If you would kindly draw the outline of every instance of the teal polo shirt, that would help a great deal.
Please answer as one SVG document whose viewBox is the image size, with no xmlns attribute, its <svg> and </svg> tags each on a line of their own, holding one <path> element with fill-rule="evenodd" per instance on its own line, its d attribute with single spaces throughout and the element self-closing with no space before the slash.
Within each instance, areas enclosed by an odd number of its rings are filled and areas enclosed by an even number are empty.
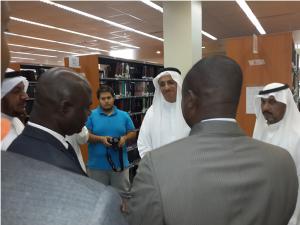
<svg viewBox="0 0 300 225">
<path fill-rule="evenodd" d="M 118 137 L 126 135 L 129 131 L 133 131 L 135 128 L 133 123 L 128 113 L 124 111 L 118 109 L 114 106 L 112 115 L 105 114 L 102 109 L 98 107 L 92 111 L 86 123 L 86 127 L 92 132 L 90 133 L 100 136 L 105 136 Z M 108 161 L 106 157 L 106 148 L 107 148 L 116 167 L 120 169 L 119 153 L 115 149 L 109 148 L 104 145 L 100 143 L 88 143 L 88 158 L 87 167 L 91 169 L 106 170 L 112 170 L 111 166 Z M 125 144 L 123 148 L 123 156 L 124 168 L 127 168 L 129 166 L 128 157 Z"/>
</svg>

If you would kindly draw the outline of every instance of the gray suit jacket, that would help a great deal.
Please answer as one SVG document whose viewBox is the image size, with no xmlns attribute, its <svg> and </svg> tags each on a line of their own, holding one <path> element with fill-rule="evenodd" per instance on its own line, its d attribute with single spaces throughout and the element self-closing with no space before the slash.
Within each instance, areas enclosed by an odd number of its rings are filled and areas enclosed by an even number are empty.
<svg viewBox="0 0 300 225">
<path fill-rule="evenodd" d="M 91 179 L 30 158 L 14 153 L 1 151 L 2 162 L 1 169 L 2 169 L 1 184 L 1 217 L 3 225 L 97 225 L 123 225 L 127 224 L 120 211 L 121 200 L 116 191 L 97 182 Z"/>
<path fill-rule="evenodd" d="M 295 165 L 291 157 L 287 151 L 281 148 L 255 140 L 246 136 L 234 122 L 216 121 L 211 121 L 197 124 L 193 127 L 189 137 L 167 145 L 149 153 L 141 162 L 132 187 L 132 197 L 128 202 L 128 211 L 127 218 L 130 225 L 159 225 L 163 224 L 184 225 L 286 225 L 294 210 L 297 197 L 298 184 Z"/>
</svg>

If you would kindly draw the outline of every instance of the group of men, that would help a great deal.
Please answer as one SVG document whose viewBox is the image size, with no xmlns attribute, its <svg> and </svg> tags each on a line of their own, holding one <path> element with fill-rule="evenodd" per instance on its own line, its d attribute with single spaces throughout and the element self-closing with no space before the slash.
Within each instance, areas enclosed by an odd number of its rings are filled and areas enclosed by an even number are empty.
<svg viewBox="0 0 300 225">
<path fill-rule="evenodd" d="M 296 206 L 298 192 L 300 127 L 299 113 L 287 86 L 278 83 L 267 85 L 258 95 L 256 107 L 257 119 L 253 139 L 245 135 L 235 120 L 242 84 L 242 71 L 235 61 L 225 56 L 211 56 L 200 60 L 190 70 L 183 81 L 175 68 L 169 68 L 158 75 L 153 82 L 156 88 L 153 104 L 146 114 L 138 141 L 138 145 L 142 158 L 127 201 L 123 202 L 117 192 L 112 188 L 87 177 L 72 146 L 64 138 L 81 132 L 85 124 L 89 131 L 90 151 L 99 151 L 108 158 L 106 147 L 112 147 L 112 138 L 109 130 L 118 125 L 111 122 L 117 119 L 123 128 L 115 135 L 121 138 L 116 142 L 123 155 L 123 147 L 127 140 L 135 138 L 134 128 L 128 116 L 113 106 L 114 93 L 108 88 L 100 88 L 97 94 L 100 106 L 90 114 L 91 91 L 88 81 L 80 75 L 67 68 L 52 68 L 42 75 L 38 82 L 35 102 L 28 123 L 23 130 L 8 147 L 8 151 L 1 151 L 2 163 L 2 224 L 114 224 L 118 225 L 127 224 L 137 225 L 146 224 L 212 224 L 216 225 L 235 224 L 274 225 L 299 225 L 299 210 Z M 107 185 L 112 184 L 113 176 L 105 170 L 113 166 L 110 162 L 104 167 L 98 167 L 102 162 L 95 157 L 88 162 L 87 173 Z M 1 68 L 2 76 L 8 64 L 9 58 L 4 33 L 8 20 L 7 4 L 1 1 L 2 18 L 1 35 L 2 51 Z M 5 121 L 9 126 L 4 139 L 14 127 L 9 117 L 1 115 L 1 125 Z M 21 82 L 20 90 L 25 93 L 25 84 Z M 118 156 L 114 153 L 110 152 L 110 159 Z M 123 158 L 126 168 L 127 159 L 124 153 Z"/>
</svg>

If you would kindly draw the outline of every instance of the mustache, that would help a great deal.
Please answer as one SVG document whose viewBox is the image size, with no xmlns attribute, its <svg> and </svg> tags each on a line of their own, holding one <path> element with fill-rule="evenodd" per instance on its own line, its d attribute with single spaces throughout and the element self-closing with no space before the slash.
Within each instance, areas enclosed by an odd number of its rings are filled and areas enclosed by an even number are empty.
<svg viewBox="0 0 300 225">
<path fill-rule="evenodd" d="M 274 114 L 269 111 L 266 110 L 262 112 L 264 116 L 265 115 L 272 115 Z"/>
</svg>

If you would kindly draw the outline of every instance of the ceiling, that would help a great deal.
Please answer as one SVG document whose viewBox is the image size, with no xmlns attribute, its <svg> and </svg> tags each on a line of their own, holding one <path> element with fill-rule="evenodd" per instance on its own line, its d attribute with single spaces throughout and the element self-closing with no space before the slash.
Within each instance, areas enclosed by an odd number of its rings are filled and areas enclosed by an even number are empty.
<svg viewBox="0 0 300 225">
<path fill-rule="evenodd" d="M 163 42 L 155 39 L 112 26 L 106 23 L 85 17 L 42 2 L 34 1 L 10 1 L 9 4 L 12 17 L 23 19 L 83 33 L 97 37 L 99 38 L 82 36 L 48 28 L 33 25 L 13 20 L 10 21 L 9 28 L 10 33 L 29 36 L 74 44 L 92 48 L 102 49 L 106 50 L 100 53 L 106 55 L 111 50 L 128 48 L 126 47 L 98 39 L 103 38 L 140 47 L 134 50 L 136 59 L 151 62 L 163 63 Z M 135 29 L 158 37 L 163 38 L 163 14 L 139 1 L 60 1 L 59 3 L 108 20 L 128 26 Z M 246 16 L 234 1 L 202 1 L 203 25 L 203 30 L 211 34 L 221 40 L 232 37 L 247 36 L 258 33 Z M 69 56 L 73 53 L 80 54 L 88 54 L 96 51 L 94 50 L 56 43 L 30 39 L 29 38 L 7 35 L 7 39 L 10 46 L 12 60 L 18 62 L 36 64 L 63 65 L 63 58 Z M 250 1 L 248 4 L 268 34 L 277 32 L 296 31 L 294 35 L 295 43 L 300 45 L 300 2 L 294 1 Z M 214 41 L 203 36 L 203 45 L 214 45 L 217 49 L 222 47 L 219 41 Z M 21 45 L 58 50 L 63 52 L 27 48 L 14 45 Z M 202 54 L 208 54 L 210 49 L 205 47 Z M 45 56 L 30 55 L 20 53 L 41 54 Z M 164 2 L 160 1 L 158 4 L 162 6 Z M 158 51 L 162 52 L 159 54 L 155 53 Z"/>
</svg>

